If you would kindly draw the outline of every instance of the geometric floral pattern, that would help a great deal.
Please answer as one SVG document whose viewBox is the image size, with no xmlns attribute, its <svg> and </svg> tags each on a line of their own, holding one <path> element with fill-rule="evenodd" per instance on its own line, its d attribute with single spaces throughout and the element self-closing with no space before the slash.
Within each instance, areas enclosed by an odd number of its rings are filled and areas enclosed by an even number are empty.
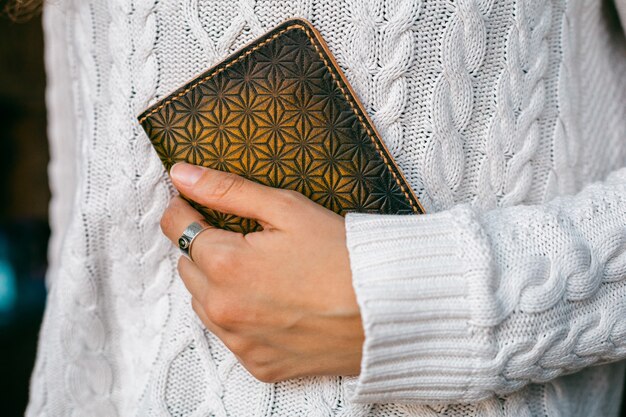
<svg viewBox="0 0 626 417">
<path fill-rule="evenodd" d="M 295 19 L 281 25 L 144 112 L 139 119 L 167 170 L 176 162 L 183 161 L 235 173 L 269 186 L 296 190 L 329 209 L 342 215 L 350 211 L 389 214 L 423 213 L 422 208 L 386 149 L 320 36 L 306 21 Z M 195 205 L 213 225 L 242 233 L 258 230 L 260 226 L 253 220 L 218 212 Z"/>
</svg>

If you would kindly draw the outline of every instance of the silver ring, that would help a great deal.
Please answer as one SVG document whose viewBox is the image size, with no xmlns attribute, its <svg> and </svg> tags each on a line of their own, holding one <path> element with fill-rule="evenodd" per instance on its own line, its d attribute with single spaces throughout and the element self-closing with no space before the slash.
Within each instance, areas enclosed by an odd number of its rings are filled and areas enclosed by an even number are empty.
<svg viewBox="0 0 626 417">
<path fill-rule="evenodd" d="M 192 246 L 194 241 L 200 233 L 212 227 L 209 223 L 204 220 L 199 220 L 191 223 L 183 232 L 181 236 L 178 240 L 178 244 L 179 248 L 183 254 L 193 261 L 191 254 Z"/>
</svg>

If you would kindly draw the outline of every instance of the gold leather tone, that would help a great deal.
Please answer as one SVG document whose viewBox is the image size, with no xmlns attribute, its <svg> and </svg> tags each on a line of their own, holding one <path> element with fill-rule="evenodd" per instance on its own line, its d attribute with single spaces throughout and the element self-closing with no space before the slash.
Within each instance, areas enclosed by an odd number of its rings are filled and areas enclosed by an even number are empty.
<svg viewBox="0 0 626 417">
<path fill-rule="evenodd" d="M 423 209 L 399 170 L 318 32 L 306 20 L 294 19 L 282 24 L 145 111 L 139 119 L 167 170 L 175 163 L 181 161 L 239 174 L 251 180 L 270 186 L 295 190 L 342 216 L 351 211 L 387 214 L 424 213 Z M 245 233 L 261 229 L 255 221 L 213 211 L 195 204 L 211 224 L 229 230 Z"/>
</svg>

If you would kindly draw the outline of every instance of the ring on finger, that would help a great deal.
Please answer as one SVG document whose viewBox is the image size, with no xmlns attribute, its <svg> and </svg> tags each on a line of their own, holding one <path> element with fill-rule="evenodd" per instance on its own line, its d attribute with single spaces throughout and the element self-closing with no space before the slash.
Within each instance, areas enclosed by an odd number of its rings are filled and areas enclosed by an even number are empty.
<svg viewBox="0 0 626 417">
<path fill-rule="evenodd" d="M 193 244 L 196 238 L 203 232 L 208 229 L 213 228 L 207 221 L 203 220 L 198 220 L 193 222 L 184 230 L 182 234 L 178 240 L 178 245 L 181 252 L 193 262 L 193 259 L 191 253 Z"/>
</svg>

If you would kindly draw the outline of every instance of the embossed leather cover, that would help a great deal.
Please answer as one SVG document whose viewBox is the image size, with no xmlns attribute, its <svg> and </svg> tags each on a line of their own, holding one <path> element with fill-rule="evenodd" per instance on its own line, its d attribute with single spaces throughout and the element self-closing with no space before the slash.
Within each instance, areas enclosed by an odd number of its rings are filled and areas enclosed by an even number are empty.
<svg viewBox="0 0 626 417">
<path fill-rule="evenodd" d="M 294 19 L 282 24 L 146 110 L 139 119 L 167 170 L 175 163 L 181 161 L 235 173 L 262 184 L 299 191 L 314 201 L 342 215 L 350 211 L 389 214 L 423 213 L 423 209 L 395 163 L 318 32 L 304 19 Z M 247 233 L 261 228 L 255 221 L 203 208 L 192 202 L 212 224 L 230 230 Z"/>
</svg>

